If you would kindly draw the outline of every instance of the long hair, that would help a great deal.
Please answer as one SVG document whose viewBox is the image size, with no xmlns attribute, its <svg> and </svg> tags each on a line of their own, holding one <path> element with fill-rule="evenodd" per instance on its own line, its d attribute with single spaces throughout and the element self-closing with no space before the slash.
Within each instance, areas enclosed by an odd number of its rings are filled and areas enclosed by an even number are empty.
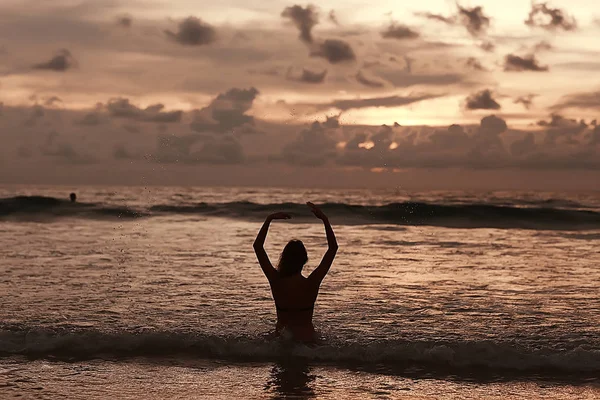
<svg viewBox="0 0 600 400">
<path fill-rule="evenodd" d="M 298 240 L 290 240 L 284 248 L 280 256 L 277 269 L 281 277 L 287 277 L 292 276 L 301 272 L 305 264 L 308 260 L 308 257 L 306 249 L 302 241 Z"/>
</svg>

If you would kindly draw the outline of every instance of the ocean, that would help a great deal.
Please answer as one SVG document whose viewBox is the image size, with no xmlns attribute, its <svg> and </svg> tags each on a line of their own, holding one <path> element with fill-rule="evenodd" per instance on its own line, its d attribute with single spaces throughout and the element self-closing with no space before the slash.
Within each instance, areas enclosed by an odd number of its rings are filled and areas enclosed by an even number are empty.
<svg viewBox="0 0 600 400">
<path fill-rule="evenodd" d="M 449 399 L 600 398 L 600 193 L 491 192 L 251 188 L 14 186 L 0 186 L 0 398 L 140 399 L 197 398 Z M 314 322 L 324 341 L 313 347 L 268 339 L 277 318 L 269 289 L 251 247 L 265 215 L 278 210 L 292 213 L 291 221 L 273 221 L 265 248 L 274 263 L 288 239 L 303 239 L 309 253 L 308 272 L 317 265 L 327 246 L 323 227 L 304 204 L 307 200 L 318 203 L 329 217 L 339 242 L 338 256 L 323 283 L 315 308 Z M 69 202 L 69 192 L 77 192 L 77 203 Z"/>
</svg>

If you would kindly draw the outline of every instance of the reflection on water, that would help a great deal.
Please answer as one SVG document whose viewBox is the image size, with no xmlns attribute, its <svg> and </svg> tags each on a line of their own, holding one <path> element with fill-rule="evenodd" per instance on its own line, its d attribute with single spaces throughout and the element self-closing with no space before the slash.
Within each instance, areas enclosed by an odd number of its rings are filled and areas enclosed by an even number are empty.
<svg viewBox="0 0 600 400">
<path fill-rule="evenodd" d="M 303 398 L 316 398 L 314 390 L 314 383 L 316 375 L 311 374 L 311 370 L 307 363 L 300 359 L 286 359 L 280 361 L 272 367 L 268 382 L 265 384 L 265 391 L 273 393 L 273 398 L 301 396 Z"/>
</svg>

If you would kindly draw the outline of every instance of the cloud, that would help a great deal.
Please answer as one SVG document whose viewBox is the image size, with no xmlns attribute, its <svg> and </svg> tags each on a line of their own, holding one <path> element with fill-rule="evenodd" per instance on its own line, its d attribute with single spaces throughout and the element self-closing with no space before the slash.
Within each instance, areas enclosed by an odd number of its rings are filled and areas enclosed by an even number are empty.
<svg viewBox="0 0 600 400">
<path fill-rule="evenodd" d="M 486 71 L 486 70 L 480 62 L 479 60 L 474 57 L 471 57 L 467 59 L 465 63 L 467 67 L 469 67 L 474 70 L 481 71 Z"/>
<path fill-rule="evenodd" d="M 517 97 L 513 102 L 515 104 L 521 104 L 523 105 L 525 109 L 529 110 L 532 106 L 533 98 L 539 96 L 535 94 L 527 94 L 529 95 Z"/>
<path fill-rule="evenodd" d="M 483 41 L 483 42 L 479 44 L 479 48 L 480 48 L 484 51 L 488 52 L 492 52 L 494 51 L 496 47 L 494 43 L 488 40 L 489 41 Z"/>
<path fill-rule="evenodd" d="M 192 147 L 204 138 L 200 135 L 195 134 L 180 136 L 164 134 L 159 134 L 157 137 L 156 148 L 150 155 L 150 160 L 159 163 L 188 163 L 192 160 L 191 155 L 192 151 Z"/>
<path fill-rule="evenodd" d="M 441 95 L 431 94 L 413 94 L 415 95 L 401 96 L 394 95 L 393 96 L 357 99 L 345 99 L 335 100 L 329 103 L 321 104 L 317 105 L 319 109 L 324 109 L 335 108 L 344 111 L 354 109 L 373 107 L 397 107 L 439 97 Z"/>
<path fill-rule="evenodd" d="M 30 110 L 29 117 L 25 120 L 24 125 L 27 126 L 32 126 L 36 125 L 38 120 L 43 118 L 45 115 L 45 109 L 44 107 L 37 104 L 33 106 L 32 106 Z"/>
<path fill-rule="evenodd" d="M 156 148 L 149 157 L 150 161 L 167 164 L 238 164 L 244 162 L 245 158 L 243 148 L 237 139 L 229 135 L 221 137 L 216 137 L 196 134 L 179 136 L 163 134 L 159 134 L 157 138 Z"/>
<path fill-rule="evenodd" d="M 470 135 L 462 126 L 454 124 L 445 129 L 424 127 L 417 129 L 409 128 L 381 126 L 376 132 L 357 132 L 352 139 L 347 142 L 342 153 L 338 155 L 337 162 L 342 165 L 389 169 L 398 168 L 433 168 L 466 167 L 475 169 L 502 166 L 506 163 L 507 154 L 502 136 L 507 130 L 507 121 L 492 115 L 482 119 L 480 124 Z"/>
<path fill-rule="evenodd" d="M 311 52 L 311 56 L 316 57 L 320 57 L 325 59 L 332 64 L 336 64 L 346 62 L 351 62 L 356 60 L 356 56 L 350 44 L 345 41 L 338 39 L 327 39 L 318 44 L 317 48 Z"/>
<path fill-rule="evenodd" d="M 542 3 L 536 4 L 532 2 L 532 8 L 525 23 L 527 25 L 531 27 L 538 27 L 544 29 L 553 31 L 555 30 L 562 29 L 566 31 L 572 31 L 577 29 L 577 21 L 572 17 L 567 15 L 563 10 L 555 8 L 551 8 L 547 6 L 547 3 Z"/>
<path fill-rule="evenodd" d="M 96 126 L 101 124 L 106 121 L 104 121 L 104 120 L 98 112 L 89 112 L 84 115 L 81 119 L 75 121 L 74 123 L 79 125 L 90 126 Z"/>
<path fill-rule="evenodd" d="M 452 25 L 456 23 L 456 17 L 454 16 L 448 17 L 438 14 L 436 14 L 428 12 L 416 12 L 415 15 L 428 19 Z"/>
<path fill-rule="evenodd" d="M 479 36 L 485 33 L 488 28 L 490 24 L 490 18 L 486 16 L 483 12 L 483 8 L 479 6 L 471 8 L 465 8 L 457 4 L 458 8 L 458 19 L 467 30 L 472 36 Z"/>
<path fill-rule="evenodd" d="M 537 147 L 535 141 L 533 133 L 528 133 L 523 137 L 513 142 L 510 146 L 510 153 L 517 157 L 525 155 L 534 152 Z"/>
<path fill-rule="evenodd" d="M 147 122 L 168 123 L 173 123 L 180 122 L 183 112 L 179 110 L 173 111 L 161 111 L 165 108 L 163 104 L 154 104 L 142 109 L 130 103 L 129 99 L 125 98 L 116 98 L 108 101 L 105 107 L 111 116 L 121 118 L 125 118 Z"/>
<path fill-rule="evenodd" d="M 585 109 L 600 110 L 600 89 L 599 91 L 593 92 L 576 93 L 564 96 L 559 102 L 551 107 L 551 109 L 556 111 L 561 109 L 574 108 Z"/>
<path fill-rule="evenodd" d="M 198 162 L 216 164 L 238 164 L 243 162 L 245 158 L 243 147 L 236 138 L 230 136 L 226 136 L 223 138 L 214 138 L 208 139 L 200 150 L 191 156 Z"/>
<path fill-rule="evenodd" d="M 248 133 L 255 132 L 252 126 L 254 123 L 254 118 L 246 114 L 252 107 L 254 101 L 260 92 L 256 88 L 252 87 L 248 89 L 233 88 L 226 92 L 220 94 L 206 107 L 194 113 L 194 118 L 190 126 L 192 130 L 199 132 L 229 132 L 234 130 Z"/>
<path fill-rule="evenodd" d="M 117 24 L 122 27 L 126 28 L 130 28 L 131 27 L 133 23 L 133 19 L 132 16 L 128 15 L 123 15 L 118 17 L 117 18 Z"/>
<path fill-rule="evenodd" d="M 48 107 L 52 107 L 53 106 L 57 103 L 61 103 L 62 101 L 62 99 L 57 96 L 51 96 L 44 101 L 44 105 Z"/>
<path fill-rule="evenodd" d="M 457 3 L 457 9 L 456 14 L 447 17 L 442 15 L 428 12 L 418 12 L 414 14 L 416 15 L 431 20 L 444 23 L 450 25 L 463 25 L 471 35 L 475 37 L 485 34 L 490 25 L 491 19 L 485 15 L 481 6 L 470 8 L 462 7 Z"/>
<path fill-rule="evenodd" d="M 199 46 L 211 44 L 216 41 L 216 30 L 210 25 L 195 17 L 188 17 L 179 24 L 177 33 L 169 30 L 164 31 L 167 36 L 174 41 L 182 45 L 193 46 Z"/>
<path fill-rule="evenodd" d="M 246 158 L 242 146 L 236 138 L 230 135 L 219 137 L 195 134 L 180 136 L 161 134 L 157 137 L 157 142 L 155 151 L 151 155 L 149 160 L 160 163 L 201 164 L 239 164 L 245 161 Z"/>
<path fill-rule="evenodd" d="M 486 89 L 469 96 L 466 100 L 465 108 L 469 110 L 475 110 L 479 109 L 490 110 L 497 110 L 501 108 L 501 106 L 498 102 L 493 99 L 493 93 L 488 89 Z"/>
<path fill-rule="evenodd" d="M 401 39 L 399 40 L 408 39 L 414 39 L 420 37 L 419 33 L 415 31 L 409 27 L 405 25 L 400 24 L 396 22 L 392 22 L 385 30 L 380 33 L 383 38 L 394 39 Z"/>
<path fill-rule="evenodd" d="M 542 51 L 548 51 L 553 49 L 553 48 L 552 44 L 545 40 L 542 40 L 534 45 L 532 49 L 532 52 L 535 53 Z"/>
<path fill-rule="evenodd" d="M 365 75 L 365 73 L 361 70 L 359 70 L 356 75 L 355 77 L 357 81 L 358 82 L 365 86 L 375 88 L 380 88 L 385 86 L 384 82 L 380 80 L 373 79 Z"/>
<path fill-rule="evenodd" d="M 327 39 L 317 42 L 312 34 L 312 30 L 319 22 L 318 12 L 314 6 L 309 4 L 305 7 L 298 5 L 287 7 L 281 12 L 281 17 L 286 18 L 292 21 L 299 31 L 299 37 L 301 41 L 309 45 L 311 49 L 310 55 L 314 57 L 320 57 L 325 59 L 332 64 L 336 64 L 355 60 L 356 56 L 352 48 L 348 42 L 338 39 Z"/>
<path fill-rule="evenodd" d="M 113 150 L 113 156 L 115 159 L 124 160 L 133 160 L 138 159 L 141 157 L 140 156 L 130 151 L 124 144 L 121 143 L 116 145 L 115 146 Z"/>
<path fill-rule="evenodd" d="M 46 140 L 41 149 L 42 155 L 53 157 L 65 162 L 72 164 L 90 164 L 98 161 L 90 155 L 81 153 L 74 148 L 73 145 L 67 142 L 57 142 L 57 140 L 60 136 L 57 132 L 53 131 L 46 136 Z"/>
<path fill-rule="evenodd" d="M 300 32 L 299 36 L 300 40 L 306 43 L 313 43 L 312 29 L 319 23 L 318 13 L 316 9 L 313 5 L 308 5 L 305 7 L 298 5 L 287 7 L 281 12 L 281 17 L 286 18 L 292 21 Z"/>
<path fill-rule="evenodd" d="M 515 72 L 527 71 L 531 71 L 544 72 L 549 70 L 549 66 L 541 66 L 536 58 L 534 54 L 527 55 L 522 57 L 512 54 L 508 54 L 505 58 L 504 71 Z"/>
<path fill-rule="evenodd" d="M 339 21 L 335 12 L 335 10 L 331 9 L 328 15 L 328 20 L 337 26 L 341 25 L 340 24 Z"/>
<path fill-rule="evenodd" d="M 588 125 L 583 120 L 579 121 L 572 119 L 568 119 L 558 114 L 551 114 L 551 118 L 550 121 L 541 120 L 537 122 L 537 125 L 541 127 L 547 128 L 545 136 L 544 142 L 551 145 L 558 144 L 573 144 L 578 142 L 577 137 L 587 129 Z"/>
<path fill-rule="evenodd" d="M 600 125 L 594 127 L 593 131 L 590 133 L 589 138 L 589 146 L 600 146 Z"/>
<path fill-rule="evenodd" d="M 309 127 L 302 130 L 298 135 L 295 140 L 288 144 L 283 148 L 282 155 L 284 161 L 293 165 L 310 166 L 318 166 L 326 164 L 329 161 L 335 159 L 337 141 L 331 136 L 330 131 L 325 125 L 316 121 Z"/>
<path fill-rule="evenodd" d="M 45 70 L 49 70 L 58 72 L 62 72 L 66 71 L 71 68 L 74 64 L 74 60 L 69 50 L 63 49 L 58 51 L 56 55 L 46 62 L 40 63 L 33 66 L 34 69 Z"/>
<path fill-rule="evenodd" d="M 303 67 L 301 73 L 298 77 L 295 73 L 292 67 L 290 67 L 286 76 L 290 80 L 312 84 L 316 84 L 323 83 L 327 74 L 327 70 L 326 69 L 320 72 L 312 71 Z"/>
</svg>

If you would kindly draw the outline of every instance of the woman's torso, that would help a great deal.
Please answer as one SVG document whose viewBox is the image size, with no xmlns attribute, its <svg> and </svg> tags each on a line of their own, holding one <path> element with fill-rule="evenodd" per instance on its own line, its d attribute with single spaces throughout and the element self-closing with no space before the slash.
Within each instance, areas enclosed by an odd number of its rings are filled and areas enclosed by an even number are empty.
<svg viewBox="0 0 600 400">
<path fill-rule="evenodd" d="M 280 333 L 287 330 L 295 340 L 310 342 L 315 341 L 316 335 L 312 321 L 314 306 L 318 293 L 318 288 L 308 279 L 299 274 L 291 277 L 280 277 L 271 282 L 271 289 L 277 310 L 277 319 L 276 332 Z"/>
</svg>

